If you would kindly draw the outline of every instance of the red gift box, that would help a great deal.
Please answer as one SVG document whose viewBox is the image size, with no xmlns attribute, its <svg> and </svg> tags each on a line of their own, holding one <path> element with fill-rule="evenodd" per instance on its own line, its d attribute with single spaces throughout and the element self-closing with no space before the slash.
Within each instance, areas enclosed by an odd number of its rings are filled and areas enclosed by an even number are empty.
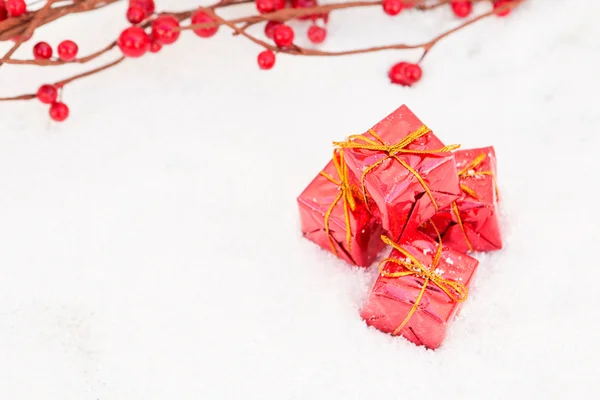
<svg viewBox="0 0 600 400">
<path fill-rule="evenodd" d="M 456 164 L 462 192 L 461 197 L 449 206 L 437 213 L 432 220 L 442 233 L 443 243 L 459 251 L 465 252 L 472 251 L 489 251 L 503 248 L 498 213 L 498 193 L 496 181 L 496 158 L 493 146 L 483 148 L 464 150 L 455 152 Z M 425 224 L 420 228 L 435 239 L 436 233 L 430 229 L 430 225 Z"/>
<path fill-rule="evenodd" d="M 323 170 L 308 186 L 297 199 L 299 207 L 302 231 L 304 236 L 323 248 L 332 252 L 349 263 L 361 266 L 370 266 L 377 255 L 385 246 L 379 238 L 384 231 L 378 218 L 372 216 L 358 194 L 358 189 L 350 182 L 342 151 L 336 150 L 332 159 Z"/>
<path fill-rule="evenodd" d="M 393 246 L 390 256 L 380 263 L 380 273 L 361 312 L 361 316 L 369 326 L 373 326 L 386 333 L 403 336 L 414 343 L 432 349 L 439 348 L 446 336 L 447 330 L 468 294 L 468 290 L 479 262 L 471 257 L 436 242 L 421 232 L 416 231 L 404 236 L 404 241 L 400 246 L 383 236 L 385 242 Z"/>
<path fill-rule="evenodd" d="M 445 146 L 407 107 L 403 105 L 362 135 L 351 135 L 346 142 L 333 142 L 337 147 L 345 149 L 345 157 L 350 173 L 360 182 L 364 200 L 370 197 L 376 205 L 381 218 L 383 227 L 395 241 L 406 231 L 415 230 L 438 211 L 456 200 L 461 194 L 452 150 L 457 149 L 457 145 Z"/>
</svg>

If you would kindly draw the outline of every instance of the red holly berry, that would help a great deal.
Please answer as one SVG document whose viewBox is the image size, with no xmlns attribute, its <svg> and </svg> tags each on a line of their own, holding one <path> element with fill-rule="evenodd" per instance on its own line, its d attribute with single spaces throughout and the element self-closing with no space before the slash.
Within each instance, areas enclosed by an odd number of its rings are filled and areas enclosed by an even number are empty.
<svg viewBox="0 0 600 400">
<path fill-rule="evenodd" d="M 266 50 L 258 54 L 257 61 L 260 68 L 260 69 L 267 70 L 271 69 L 274 65 L 276 60 L 275 55 L 271 50 Z"/>
<path fill-rule="evenodd" d="M 172 15 L 161 15 L 153 21 L 151 26 L 152 32 L 152 40 L 158 42 L 164 45 L 172 44 L 178 39 L 180 35 L 179 26 L 179 21 Z"/>
<path fill-rule="evenodd" d="M 275 10 L 279 10 L 285 8 L 286 4 L 286 0 L 275 0 L 274 2 L 275 6 Z"/>
<path fill-rule="evenodd" d="M 200 24 L 212 22 L 216 22 L 212 17 L 201 10 L 199 10 L 192 15 L 191 22 L 193 24 Z M 211 27 L 196 29 L 195 28 L 194 33 L 200 37 L 207 38 L 213 36 L 218 30 L 218 26 L 213 26 L 215 27 Z"/>
<path fill-rule="evenodd" d="M 139 57 L 145 54 L 148 50 L 150 46 L 150 37 L 141 27 L 133 26 L 124 30 L 120 35 L 117 41 L 117 44 L 125 56 L 132 57 Z"/>
<path fill-rule="evenodd" d="M 257 9 L 260 13 L 267 13 L 275 11 L 275 1 L 273 0 L 255 0 L 255 4 Z"/>
<path fill-rule="evenodd" d="M 8 16 L 13 17 L 17 17 L 22 15 L 27 11 L 27 7 L 25 1 L 23 0 L 6 0 L 5 6 Z"/>
<path fill-rule="evenodd" d="M 410 86 L 420 80 L 422 73 L 422 71 L 419 65 L 405 62 L 401 62 L 396 64 L 389 70 L 388 75 L 392 83 L 397 84 L 404 86 Z"/>
<path fill-rule="evenodd" d="M 0 21 L 7 19 L 8 15 L 4 1 L 0 1 Z"/>
<path fill-rule="evenodd" d="M 57 48 L 57 52 L 60 59 L 64 61 L 71 61 L 75 59 L 77 55 L 78 51 L 78 47 L 76 43 L 70 40 L 65 40 L 60 43 Z"/>
<path fill-rule="evenodd" d="M 290 46 L 293 42 L 294 37 L 294 33 L 293 29 L 289 26 L 285 24 L 282 24 L 275 27 L 273 33 L 273 39 L 277 46 L 281 47 L 285 47 Z"/>
<path fill-rule="evenodd" d="M 61 122 L 67 119 L 69 115 L 69 109 L 67 105 L 61 102 L 54 102 L 51 106 L 49 112 L 50 116 L 54 121 Z"/>
<path fill-rule="evenodd" d="M 39 42 L 34 46 L 33 50 L 33 54 L 35 59 L 49 59 L 52 57 L 53 51 L 52 47 L 47 43 L 45 42 Z"/>
<path fill-rule="evenodd" d="M 57 88 L 53 85 L 48 84 L 44 84 L 38 89 L 37 93 L 37 97 L 42 103 L 46 104 L 50 104 L 55 102 L 57 98 L 58 94 Z"/>
<path fill-rule="evenodd" d="M 389 15 L 394 16 L 399 14 L 402 10 L 404 5 L 403 4 L 402 0 L 383 0 L 383 4 L 382 2 L 384 12 Z"/>
<path fill-rule="evenodd" d="M 155 13 L 155 4 L 153 0 L 130 0 L 129 2 L 129 6 L 132 7 L 139 7 L 144 10 L 145 14 L 145 19 Z"/>
<path fill-rule="evenodd" d="M 274 31 L 275 27 L 282 24 L 280 23 L 282 22 L 274 21 L 268 21 L 265 27 L 264 31 L 267 38 L 272 39 L 273 39 Z"/>
<path fill-rule="evenodd" d="M 318 1 L 316 0 L 292 0 L 291 2 L 292 8 L 312 8 L 318 6 Z M 309 14 L 311 15 L 307 15 L 299 16 L 298 19 L 301 20 L 306 20 L 310 19 L 315 20 L 319 18 L 320 17 L 326 18 L 326 14 Z"/>
<path fill-rule="evenodd" d="M 472 10 L 472 5 L 471 1 L 457 0 L 451 2 L 451 6 L 453 11 L 456 16 L 460 18 L 464 18 L 471 14 Z"/>
<path fill-rule="evenodd" d="M 162 47 L 162 46 L 159 42 L 153 41 L 150 46 L 149 52 L 156 53 L 160 51 Z"/>
<path fill-rule="evenodd" d="M 312 25 L 308 30 L 307 34 L 310 41 L 317 44 L 321 43 L 325 40 L 327 33 L 326 29 L 322 27 L 316 25 Z"/>
<path fill-rule="evenodd" d="M 495 2 L 493 7 L 494 7 L 495 10 L 508 5 L 512 2 L 509 0 L 499 0 Z M 511 9 L 509 8 L 505 10 L 497 13 L 498 16 L 503 17 L 507 15 L 511 12 Z"/>
<path fill-rule="evenodd" d="M 142 7 L 138 6 L 132 6 L 128 8 L 126 15 L 127 20 L 132 24 L 137 24 L 143 21 L 146 17 L 146 13 L 144 9 Z"/>
</svg>

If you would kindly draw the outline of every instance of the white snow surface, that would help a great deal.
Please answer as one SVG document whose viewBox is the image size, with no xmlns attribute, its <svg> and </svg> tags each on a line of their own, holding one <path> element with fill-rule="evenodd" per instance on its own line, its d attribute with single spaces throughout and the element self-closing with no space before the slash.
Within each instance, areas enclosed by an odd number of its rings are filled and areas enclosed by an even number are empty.
<svg viewBox="0 0 600 400">
<path fill-rule="evenodd" d="M 259 71 L 255 62 L 259 47 L 222 29 L 214 39 L 202 40 L 188 33 L 175 45 L 66 87 L 64 96 L 72 115 L 64 124 L 49 123 L 46 108 L 36 101 L 0 104 L 0 399 L 121 400 L 151 399 L 555 399 L 594 398 L 598 390 L 600 271 L 598 264 L 600 114 L 597 107 L 600 90 L 600 2 L 584 0 L 531 0 L 508 18 L 487 19 L 439 43 L 425 60 L 423 80 L 412 89 L 388 84 L 386 71 L 393 62 L 417 59 L 418 52 L 386 52 L 341 58 L 279 57 L 274 71 Z M 331 157 L 331 141 L 364 131 L 404 102 L 447 143 L 461 143 L 464 148 L 494 145 L 498 155 L 505 249 L 484 256 L 468 300 L 441 349 L 432 352 L 366 327 L 357 313 L 375 278 L 375 271 L 350 267 L 301 237 L 295 198 Z M 325 49 L 342 49 L 381 43 L 418 42 L 457 24 L 447 7 L 425 14 L 408 12 L 391 19 L 376 8 L 333 13 Z M 123 30 L 125 3 L 42 28 L 17 55 L 27 57 L 35 40 L 77 39 L 83 54 L 101 47 Z M 0 70 L 0 96 L 19 94 L 81 70 L 4 66 Z M 159 8 L 185 9 L 190 0 L 158 1 Z"/>
</svg>

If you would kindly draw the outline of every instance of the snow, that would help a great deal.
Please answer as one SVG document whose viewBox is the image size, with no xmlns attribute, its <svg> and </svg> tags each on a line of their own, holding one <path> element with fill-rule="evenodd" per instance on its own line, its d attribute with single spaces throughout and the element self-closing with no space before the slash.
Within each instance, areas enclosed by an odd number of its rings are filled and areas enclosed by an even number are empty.
<svg viewBox="0 0 600 400">
<path fill-rule="evenodd" d="M 416 53 L 387 52 L 348 58 L 279 57 L 274 71 L 259 71 L 255 64 L 258 47 L 222 29 L 216 39 L 202 40 L 189 33 L 158 55 L 135 60 L 66 88 L 65 100 L 71 107 L 71 118 L 62 125 L 49 123 L 44 106 L 32 101 L 0 105 L 0 274 L 0 399 L 181 399 L 422 399 L 591 398 L 600 388 L 598 379 L 600 271 L 597 265 L 600 120 L 598 108 L 600 53 L 599 3 L 585 0 L 532 0 L 508 18 L 486 20 L 438 44 L 425 61 L 423 80 L 412 90 L 387 84 L 385 77 L 391 63 L 416 57 Z M 366 327 L 357 313 L 377 273 L 350 267 L 300 237 L 295 198 L 327 162 L 333 141 L 365 130 L 404 102 L 445 141 L 469 148 L 494 144 L 498 156 L 506 249 L 483 257 L 474 286 L 443 347 L 434 353 Z M 446 8 L 422 16 L 407 12 L 394 19 L 368 9 L 333 14 L 326 48 L 337 49 L 400 41 L 415 42 L 456 24 Z M 82 51 L 99 48 L 124 27 L 124 4 L 46 27 L 35 36 L 55 44 L 68 36 L 78 41 Z M 0 71 L 0 95 L 19 94 L 69 74 L 55 69 L 3 66 Z M 189 5 L 187 0 L 170 0 L 170 8 Z"/>
</svg>

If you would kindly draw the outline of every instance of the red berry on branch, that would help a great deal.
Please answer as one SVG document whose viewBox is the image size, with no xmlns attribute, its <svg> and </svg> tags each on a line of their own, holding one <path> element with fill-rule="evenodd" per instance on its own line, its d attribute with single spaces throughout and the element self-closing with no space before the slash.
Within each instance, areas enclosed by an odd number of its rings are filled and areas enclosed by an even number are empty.
<svg viewBox="0 0 600 400">
<path fill-rule="evenodd" d="M 294 33 L 293 29 L 289 26 L 285 24 L 282 24 L 275 27 L 273 33 L 273 39 L 277 46 L 281 47 L 285 47 L 290 46 L 293 42 L 294 37 Z"/>
<path fill-rule="evenodd" d="M 69 115 L 69 109 L 67 105 L 61 102 L 54 102 L 51 106 L 49 112 L 50 116 L 54 121 L 61 122 L 67 119 Z"/>
<path fill-rule="evenodd" d="M 310 41 L 317 44 L 321 43 L 325 40 L 327 33 L 326 29 L 322 27 L 316 25 L 312 25 L 308 30 L 307 34 Z"/>
<path fill-rule="evenodd" d="M 155 4 L 153 0 L 130 0 L 129 2 L 129 6 L 132 7 L 139 7 L 144 10 L 145 14 L 145 19 L 155 13 Z"/>
<path fill-rule="evenodd" d="M 275 11 L 275 0 L 255 0 L 255 4 L 257 9 L 260 13 L 267 13 Z"/>
<path fill-rule="evenodd" d="M 286 0 L 274 0 L 275 10 L 279 10 L 285 8 L 286 4 Z"/>
<path fill-rule="evenodd" d="M 389 15 L 394 16 L 399 14 L 402 10 L 404 6 L 402 2 L 402 0 L 383 0 L 383 4 L 382 2 L 384 12 Z"/>
<path fill-rule="evenodd" d="M 292 8 L 312 8 L 318 6 L 318 1 L 316 0 L 292 0 L 291 2 Z M 303 15 L 298 17 L 299 20 L 306 20 L 310 19 L 315 20 L 319 18 L 319 17 L 323 17 L 323 15 L 315 14 L 311 14 L 307 15 Z"/>
<path fill-rule="evenodd" d="M 471 14 L 472 10 L 472 5 L 471 1 L 467 1 L 462 0 L 458 1 L 452 1 L 451 4 L 452 9 L 455 15 L 460 18 L 464 18 Z"/>
<path fill-rule="evenodd" d="M 5 6 L 8 16 L 13 17 L 18 17 L 22 15 L 27 11 L 27 7 L 25 1 L 23 0 L 6 0 Z"/>
<path fill-rule="evenodd" d="M 392 83 L 397 84 L 404 86 L 410 86 L 420 80 L 422 73 L 422 71 L 419 65 L 405 62 L 401 62 L 396 64 L 389 70 L 388 75 Z"/>
<path fill-rule="evenodd" d="M 260 69 L 267 70 L 271 69 L 274 65 L 276 60 L 275 55 L 271 50 L 266 50 L 258 54 L 257 61 L 260 68 Z"/>
<path fill-rule="evenodd" d="M 51 58 L 53 53 L 53 49 L 52 48 L 48 43 L 44 42 L 39 42 L 34 46 L 33 50 L 33 54 L 35 59 L 44 59 L 46 60 Z"/>
<path fill-rule="evenodd" d="M 511 1 L 512 0 L 499 0 L 494 3 L 494 9 L 496 10 L 502 7 L 510 5 Z M 511 12 L 511 8 L 509 8 L 497 13 L 498 16 L 503 17 L 507 15 Z"/>
<path fill-rule="evenodd" d="M 212 17 L 201 10 L 196 11 L 191 18 L 191 23 L 194 25 L 199 24 L 216 22 Z M 213 27 L 194 29 L 194 33 L 200 37 L 207 38 L 215 35 L 218 30 L 218 25 Z"/>
<path fill-rule="evenodd" d="M 78 51 L 78 47 L 76 43 L 70 40 L 65 40 L 60 43 L 57 48 L 57 52 L 60 59 L 64 61 L 71 61 L 75 59 L 77 55 Z"/>
<path fill-rule="evenodd" d="M 120 35 L 117 41 L 117 44 L 125 56 L 132 57 L 139 57 L 145 54 L 148 50 L 150 46 L 150 37 L 141 27 L 133 26 L 124 30 Z"/>
<path fill-rule="evenodd" d="M 159 42 L 161 44 L 166 45 L 174 43 L 178 39 L 180 35 L 179 26 L 179 21 L 172 15 L 161 15 L 153 21 L 151 26 L 152 32 L 152 37 L 153 41 Z"/>
<path fill-rule="evenodd" d="M 4 1 L 0 1 L 0 21 L 2 21 L 8 18 L 8 13 L 6 9 L 6 5 L 5 5 Z"/>
<path fill-rule="evenodd" d="M 128 8 L 126 15 L 127 20 L 132 24 L 137 24 L 143 21 L 146 17 L 146 13 L 144 9 L 139 6 L 132 6 Z"/>
<path fill-rule="evenodd" d="M 51 104 L 55 102 L 57 98 L 58 94 L 57 88 L 53 85 L 48 84 L 44 84 L 38 89 L 37 93 L 37 97 L 42 103 L 47 104 Z"/>
<path fill-rule="evenodd" d="M 162 49 L 162 45 L 159 42 L 153 41 L 150 46 L 150 47 L 149 51 L 153 53 L 157 53 L 158 52 Z"/>
<path fill-rule="evenodd" d="M 282 22 L 274 21 L 268 21 L 265 27 L 264 31 L 267 38 L 272 39 L 273 39 L 274 31 L 275 27 L 282 24 L 280 23 Z"/>
</svg>

